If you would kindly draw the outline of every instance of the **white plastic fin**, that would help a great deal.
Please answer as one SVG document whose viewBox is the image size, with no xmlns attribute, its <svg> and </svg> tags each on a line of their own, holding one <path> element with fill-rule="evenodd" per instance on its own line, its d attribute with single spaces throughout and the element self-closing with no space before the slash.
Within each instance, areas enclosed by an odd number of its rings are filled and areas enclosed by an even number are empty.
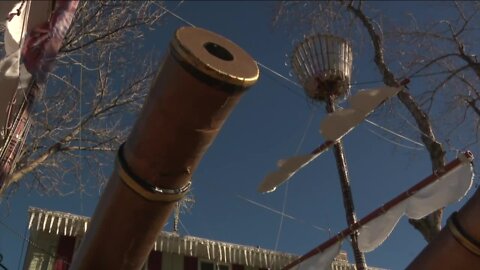
<svg viewBox="0 0 480 270">
<path fill-rule="evenodd" d="M 364 112 L 359 111 L 352 109 L 342 109 L 329 114 L 321 122 L 320 128 L 320 132 L 324 139 L 328 141 L 337 141 L 350 132 L 353 128 L 359 124 L 365 119 L 366 115 Z"/>
<path fill-rule="evenodd" d="M 302 168 L 307 165 L 319 156 L 319 155 L 325 151 L 315 154 L 311 154 L 299 156 L 295 156 L 278 162 L 279 169 L 276 171 L 268 174 L 259 186 L 258 189 L 259 192 L 267 192 L 265 193 L 273 192 L 280 185 L 285 182 L 293 176 L 296 172 Z"/>
<path fill-rule="evenodd" d="M 441 177 L 436 181 L 427 186 L 385 213 L 362 226 L 359 230 L 359 235 L 358 240 L 360 250 L 364 252 L 372 251 L 385 241 L 393 230 L 400 218 L 405 215 L 413 219 L 420 219 L 436 210 L 446 206 L 463 198 L 471 187 L 473 179 L 473 169 L 470 162 L 464 162 Z"/>
<path fill-rule="evenodd" d="M 390 98 L 396 95 L 402 88 L 383 86 L 383 87 L 365 90 L 359 90 L 355 95 L 351 96 L 348 100 L 351 108 L 356 110 L 362 112 L 367 115 L 373 111 L 385 101 Z"/>
</svg>

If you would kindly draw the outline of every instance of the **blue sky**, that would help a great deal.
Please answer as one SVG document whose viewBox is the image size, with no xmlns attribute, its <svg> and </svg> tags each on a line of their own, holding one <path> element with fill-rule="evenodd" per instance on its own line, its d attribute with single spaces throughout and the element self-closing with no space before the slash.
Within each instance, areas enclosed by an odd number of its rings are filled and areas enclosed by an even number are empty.
<svg viewBox="0 0 480 270">
<path fill-rule="evenodd" d="M 212 239 L 274 249 L 280 222 L 280 215 L 250 203 L 239 197 L 247 198 L 275 209 L 281 210 L 285 194 L 285 184 L 272 194 L 263 195 L 256 192 L 257 186 L 266 174 L 275 168 L 278 159 L 294 155 L 298 147 L 300 153 L 307 153 L 323 142 L 318 130 L 320 121 L 325 115 L 323 105 L 315 106 L 306 99 L 302 89 L 261 68 L 260 81 L 245 94 L 202 161 L 193 178 L 193 192 L 196 202 L 191 212 L 183 215 L 181 219 L 189 234 Z M 371 131 L 382 134 L 381 130 L 364 123 L 345 137 L 344 141 L 357 215 L 360 218 L 431 173 L 431 166 L 426 151 L 399 147 L 375 135 Z M 346 224 L 334 156 L 330 150 L 292 178 L 289 184 L 285 212 L 298 220 L 284 219 L 277 247 L 279 251 L 302 254 L 329 238 L 327 233 L 312 226 L 328 228 L 334 233 L 346 228 Z M 192 2 L 183 2 L 175 12 L 197 26 L 213 31 L 230 39 L 246 50 L 259 62 L 290 78 L 286 55 L 293 47 L 290 38 L 284 31 L 272 29 L 273 2 Z M 9 201 L 0 203 L 0 220 L 21 234 L 26 234 L 27 206 L 33 206 L 91 216 L 99 194 L 82 198 L 77 194 L 64 197 L 45 197 L 21 189 Z M 392 269 L 403 269 L 426 244 L 420 235 L 403 218 L 395 230 L 383 245 L 366 255 L 368 265 Z M 4 226 L 0 226 L 0 252 L 4 257 L 3 264 L 10 269 L 19 269 L 19 257 L 22 251 L 22 239 Z M 163 26 L 146 35 L 148 45 L 163 52 L 176 29 L 186 24 L 171 16 L 166 16 Z M 360 53 L 355 53 L 353 81 L 359 82 L 377 80 L 378 76 L 368 46 Z M 409 10 L 419 2 L 377 4 L 387 15 L 398 16 Z M 379 111 L 369 119 L 382 123 L 382 115 Z M 460 206 L 462 202 L 447 208 L 447 214 Z M 349 243 L 345 242 L 343 246 L 351 255 Z M 382 84 L 370 84 L 361 87 L 374 87 Z M 399 124 L 392 128 L 400 133 Z M 164 228 L 171 231 L 171 222 Z M 354 85 L 351 92 L 361 89 Z M 168 7 L 174 7 L 176 3 L 168 3 Z M 181 233 L 188 233 L 182 228 Z M 418 135 L 412 139 L 418 140 Z"/>
</svg>

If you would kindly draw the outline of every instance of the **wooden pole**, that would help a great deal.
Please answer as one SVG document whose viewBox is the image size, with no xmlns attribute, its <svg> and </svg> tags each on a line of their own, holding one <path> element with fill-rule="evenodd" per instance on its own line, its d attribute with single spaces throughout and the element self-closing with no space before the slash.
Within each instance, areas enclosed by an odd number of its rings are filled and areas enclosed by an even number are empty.
<svg viewBox="0 0 480 270">
<path fill-rule="evenodd" d="M 167 54 L 154 81 L 141 113 L 118 158 L 119 164 L 127 163 L 116 167 L 100 199 L 87 232 L 72 262 L 70 270 L 87 269 L 140 269 L 145 262 L 157 237 L 175 205 L 175 200 L 162 200 L 173 196 L 160 194 L 159 190 L 176 190 L 187 187 L 194 171 L 203 155 L 211 144 L 243 92 L 257 81 L 259 71 L 255 61 L 239 47 L 225 38 L 200 28 L 183 27 L 176 31 Z M 130 175 L 135 181 L 126 181 L 126 175 Z"/>
</svg>

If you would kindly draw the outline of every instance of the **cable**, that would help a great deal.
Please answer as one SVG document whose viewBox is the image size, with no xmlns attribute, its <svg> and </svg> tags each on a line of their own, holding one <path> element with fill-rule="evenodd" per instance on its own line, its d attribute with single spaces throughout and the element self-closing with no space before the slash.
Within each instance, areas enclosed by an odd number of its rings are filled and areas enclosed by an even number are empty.
<svg viewBox="0 0 480 270">
<path fill-rule="evenodd" d="M 374 131 L 370 129 L 368 129 L 368 131 L 380 138 L 390 143 L 397 145 L 397 146 L 409 149 L 416 150 L 423 150 L 423 148 L 417 147 L 408 146 L 394 141 Z"/>
<path fill-rule="evenodd" d="M 181 220 L 182 219 L 177 220 L 179 221 L 179 223 L 187 234 L 187 235 L 191 235 L 187 228 L 186 227 Z"/>
<path fill-rule="evenodd" d="M 405 140 L 420 146 L 423 148 L 425 148 L 425 146 L 421 143 L 420 143 L 402 135 L 384 127 L 379 125 L 374 122 L 367 119 L 365 119 L 366 122 L 389 133 L 390 133 Z"/>
<path fill-rule="evenodd" d="M 256 206 L 260 207 L 269 211 L 273 213 L 278 214 L 284 216 L 284 217 L 310 226 L 315 229 L 326 232 L 330 235 L 330 229 L 325 228 L 312 224 L 309 223 L 305 221 L 292 216 L 275 209 L 268 206 L 252 200 L 237 194 L 236 197 L 237 197 Z"/>
<path fill-rule="evenodd" d="M 258 65 L 272 73 L 277 76 L 281 78 L 298 87 L 302 89 L 304 88 L 299 84 L 292 80 L 279 73 L 263 64 L 258 61 L 256 61 Z"/>
<path fill-rule="evenodd" d="M 289 185 L 289 181 L 288 180 L 285 186 L 285 187 L 282 205 L 282 209 L 279 226 L 278 229 L 275 243 L 274 250 L 277 251 L 280 239 L 281 232 L 283 227 L 284 217 L 285 217 L 284 213 L 285 213 L 288 194 Z M 298 154 L 303 144 L 314 117 L 316 110 L 312 109 L 314 110 L 311 110 L 310 117 L 305 128 L 302 136 L 298 144 L 294 155 Z"/>
<path fill-rule="evenodd" d="M 159 7 L 161 8 L 176 18 L 188 25 L 193 27 L 197 27 L 196 26 L 182 17 L 171 11 L 165 7 L 161 6 Z"/>
</svg>

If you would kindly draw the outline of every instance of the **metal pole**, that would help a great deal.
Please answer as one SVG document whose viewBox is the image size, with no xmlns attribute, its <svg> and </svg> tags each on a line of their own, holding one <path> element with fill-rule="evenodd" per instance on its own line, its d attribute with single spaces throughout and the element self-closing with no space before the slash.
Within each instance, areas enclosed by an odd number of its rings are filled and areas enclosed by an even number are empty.
<svg viewBox="0 0 480 270">
<path fill-rule="evenodd" d="M 356 223 L 356 216 L 354 206 L 353 198 L 350 185 L 346 160 L 344 156 L 342 140 L 338 140 L 334 145 L 334 153 L 337 164 L 338 173 L 339 173 L 341 187 L 343 200 L 348 226 L 351 226 Z M 358 231 L 354 230 L 350 236 L 353 251 L 357 270 L 363 270 L 367 269 L 367 267 L 364 254 L 360 250 L 358 246 Z M 335 107 L 334 103 L 335 97 L 334 95 L 330 94 L 326 101 L 326 109 L 329 114 L 335 111 Z"/>
<path fill-rule="evenodd" d="M 227 117 L 239 100 L 244 90 L 255 83 L 258 77 L 258 68 L 255 62 L 246 52 L 230 41 L 213 33 L 199 28 L 183 27 L 176 31 L 175 36 L 170 44 L 170 50 L 162 64 L 134 128 L 118 154 L 118 163 L 101 197 L 86 233 L 69 269 L 74 270 L 108 269 L 125 270 L 141 269 L 154 245 L 156 239 L 174 208 L 175 203 L 188 188 L 193 172 L 218 133 Z"/>
</svg>

